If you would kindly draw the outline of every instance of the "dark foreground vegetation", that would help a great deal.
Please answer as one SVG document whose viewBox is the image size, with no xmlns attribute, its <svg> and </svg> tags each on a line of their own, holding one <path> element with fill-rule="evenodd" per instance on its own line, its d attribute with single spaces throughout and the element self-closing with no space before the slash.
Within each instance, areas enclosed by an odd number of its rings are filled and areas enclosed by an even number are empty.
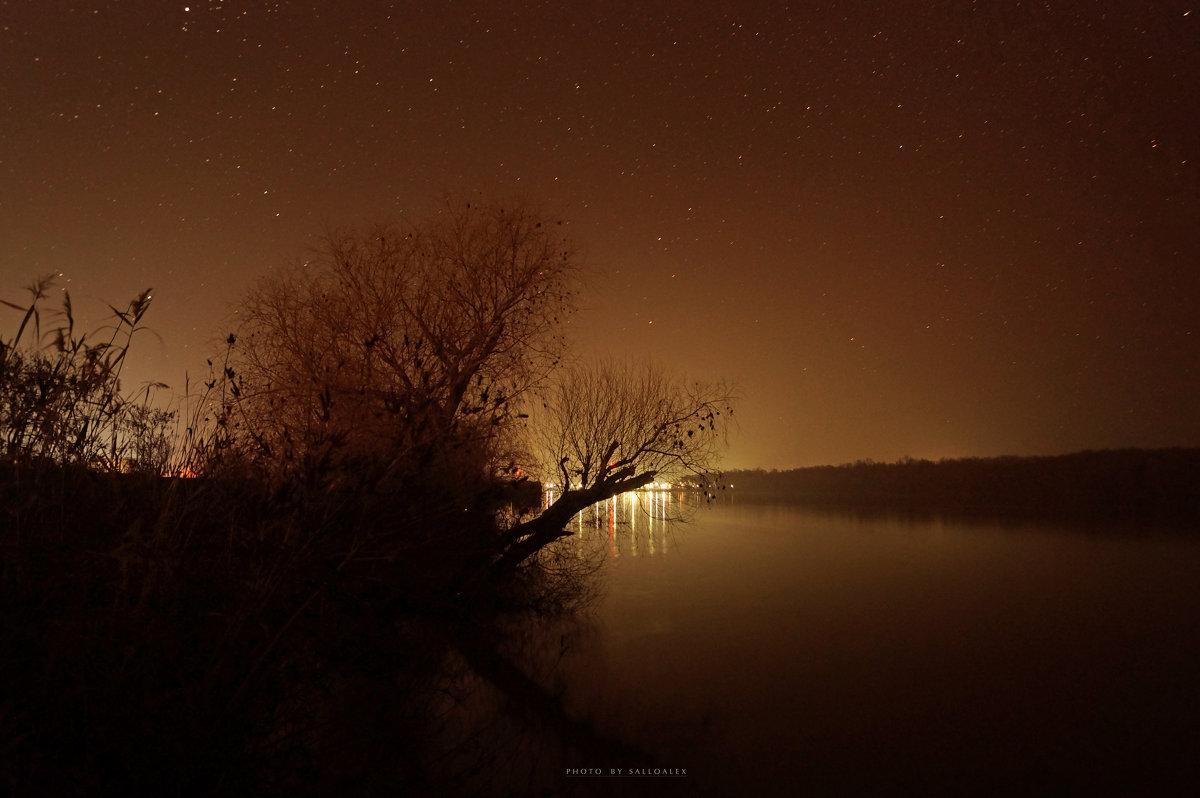
<svg viewBox="0 0 1200 798">
<path fill-rule="evenodd" d="M 11 795 L 149 794 L 453 794 L 481 789 L 472 779 L 519 785 L 533 781 L 534 773 L 501 768 L 529 747 L 563 757 L 572 745 L 587 750 L 621 750 L 562 713 L 542 678 L 556 653 L 522 648 L 541 629 L 570 635 L 569 611 L 587 599 L 582 565 L 543 557 L 505 579 L 471 585 L 491 533 L 486 513 L 438 512 L 419 492 L 387 498 L 276 495 L 250 480 L 166 479 L 150 475 L 97 473 L 80 467 L 6 465 L 0 468 L 3 535 L 0 613 L 6 653 L 0 660 L 0 789 Z M 393 503 L 400 500 L 423 518 L 396 519 Z M 495 706 L 493 717 L 475 717 L 477 700 Z"/>
<path fill-rule="evenodd" d="M 150 402 L 155 386 L 123 392 L 119 375 L 151 302 L 148 291 L 114 314 L 111 327 L 78 335 L 68 294 L 54 307 L 49 280 L 33 285 L 29 304 L 13 303 L 15 334 L 0 338 L 0 669 L 0 794 L 385 795 L 552 794 L 562 789 L 562 765 L 578 754 L 651 766 L 654 758 L 605 736 L 561 708 L 553 667 L 583 627 L 574 612 L 587 602 L 597 561 L 557 545 L 570 518 L 594 502 L 669 474 L 703 474 L 730 412 L 721 389 L 685 383 L 650 367 L 568 362 L 559 323 L 571 309 L 573 258 L 556 225 L 526 210 L 452 205 L 424 222 L 331 239 L 323 258 L 262 281 L 240 307 L 242 323 L 200 384 L 167 409 Z M 540 478 L 563 485 L 552 505 L 541 504 Z"/>
<path fill-rule="evenodd" d="M 749 470 L 726 474 L 741 496 L 761 496 L 824 505 L 1087 521 L 1103 520 L 1138 522 L 1200 528 L 1200 448 L 1147 449 L 1085 451 L 1061 456 L 972 458 L 937 461 L 906 459 L 893 463 L 863 462 L 780 471 Z"/>
</svg>

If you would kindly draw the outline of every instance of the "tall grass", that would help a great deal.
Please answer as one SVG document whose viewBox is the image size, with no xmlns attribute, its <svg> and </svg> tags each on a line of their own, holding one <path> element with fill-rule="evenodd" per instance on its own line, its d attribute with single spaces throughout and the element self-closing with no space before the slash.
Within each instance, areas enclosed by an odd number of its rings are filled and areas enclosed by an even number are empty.
<svg viewBox="0 0 1200 798">
<path fill-rule="evenodd" d="M 0 658 L 0 794 L 455 794 L 456 777 L 429 741 L 446 737 L 447 662 L 462 662 L 454 653 L 469 638 L 475 651 L 504 612 L 566 611 L 571 593 L 558 574 L 530 570 L 509 585 L 489 585 L 468 578 L 496 528 L 491 505 L 477 504 L 464 513 L 459 491 L 429 480 L 382 484 L 343 468 L 314 479 L 260 479 L 253 460 L 233 445 L 240 388 L 227 362 L 216 362 L 198 390 L 169 411 L 151 401 L 158 384 L 123 394 L 120 378 L 135 339 L 141 336 L 152 295 L 147 291 L 113 313 L 110 324 L 89 334 L 78 334 L 69 295 L 49 311 L 50 279 L 30 285 L 27 303 L 4 302 L 19 313 L 14 335 L 0 338 L 0 625 L 7 654 Z M 489 752 L 464 741 L 453 760 L 484 762 Z"/>
<path fill-rule="evenodd" d="M 99 470 L 161 472 L 172 454 L 168 430 L 174 414 L 151 405 L 153 391 L 168 387 L 160 383 L 149 384 L 131 395 L 122 394 L 120 378 L 133 338 L 144 329 L 143 320 L 152 300 L 150 290 L 143 291 L 122 309 L 110 306 L 114 314 L 109 324 L 89 334 L 77 333 L 70 295 L 64 289 L 60 308 L 48 312 L 44 306 L 54 281 L 49 277 L 37 280 L 27 289 L 31 299 L 24 306 L 4 299 L 3 304 L 24 314 L 13 338 L 0 338 L 0 460 L 11 463 L 45 462 L 61 465 L 80 465 Z M 43 335 L 43 316 L 48 316 L 50 329 Z"/>
</svg>

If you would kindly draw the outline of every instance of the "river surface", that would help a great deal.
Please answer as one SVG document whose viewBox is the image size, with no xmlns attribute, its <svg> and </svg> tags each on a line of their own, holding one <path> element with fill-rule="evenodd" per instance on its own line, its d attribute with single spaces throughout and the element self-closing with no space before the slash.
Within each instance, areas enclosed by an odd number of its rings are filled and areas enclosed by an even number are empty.
<svg viewBox="0 0 1200 798">
<path fill-rule="evenodd" d="M 565 785 L 623 794 L 688 793 L 722 795 L 1196 794 L 1200 787 L 1200 535 L 1131 528 L 1070 528 L 1049 524 L 927 518 L 814 510 L 791 504 L 735 500 L 701 509 L 684 525 L 658 520 L 685 500 L 681 494 L 618 497 L 578 524 L 574 546 L 604 546 L 603 595 L 592 607 L 594 630 L 567 657 L 567 703 L 572 714 L 592 717 L 599 728 L 656 753 L 654 763 L 615 761 L 607 755 L 573 755 L 565 767 L 603 775 L 570 776 Z"/>
</svg>

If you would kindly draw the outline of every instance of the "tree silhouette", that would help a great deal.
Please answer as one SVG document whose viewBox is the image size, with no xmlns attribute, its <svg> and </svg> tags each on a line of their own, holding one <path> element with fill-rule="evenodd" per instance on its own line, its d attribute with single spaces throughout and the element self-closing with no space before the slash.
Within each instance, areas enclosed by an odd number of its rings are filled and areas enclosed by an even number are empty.
<svg viewBox="0 0 1200 798">
<path fill-rule="evenodd" d="M 535 413 L 535 447 L 544 461 L 543 470 L 563 488 L 554 503 L 538 516 L 510 530 L 507 546 L 497 563 L 498 567 L 513 567 L 552 541 L 568 534 L 564 526 L 585 507 L 623 492 L 637 489 L 657 480 L 690 476 L 705 481 L 716 460 L 732 415 L 730 392 L 725 385 L 690 382 L 652 364 L 605 362 L 568 368 L 551 387 L 540 413 Z"/>
<path fill-rule="evenodd" d="M 309 484 L 422 485 L 426 495 L 453 495 L 452 506 L 481 509 L 486 493 L 519 470 L 542 464 L 540 476 L 568 488 L 546 512 L 505 529 L 499 519 L 489 533 L 495 568 L 513 567 L 559 536 L 569 519 L 592 503 L 645 484 L 669 472 L 703 473 L 711 466 L 730 411 L 727 391 L 721 386 L 694 385 L 654 367 L 608 364 L 585 368 L 561 366 L 567 348 L 559 328 L 573 310 L 578 264 L 564 226 L 524 206 L 449 204 L 440 212 L 413 224 L 331 237 L 319 257 L 260 281 L 240 308 L 243 323 L 224 373 L 230 389 L 220 418 L 240 459 L 284 482 L 300 479 Z"/>
<path fill-rule="evenodd" d="M 415 465 L 427 467 L 453 453 L 455 468 L 483 470 L 500 455 L 512 426 L 513 401 L 543 381 L 565 345 L 555 329 L 571 308 L 575 258 L 561 228 L 527 209 L 460 204 L 407 227 L 379 227 L 366 234 L 333 236 L 318 258 L 258 283 L 239 311 L 244 320 L 226 374 L 238 396 L 230 423 L 238 425 L 238 441 L 266 469 L 286 474 L 367 461 L 386 470 Z"/>
</svg>

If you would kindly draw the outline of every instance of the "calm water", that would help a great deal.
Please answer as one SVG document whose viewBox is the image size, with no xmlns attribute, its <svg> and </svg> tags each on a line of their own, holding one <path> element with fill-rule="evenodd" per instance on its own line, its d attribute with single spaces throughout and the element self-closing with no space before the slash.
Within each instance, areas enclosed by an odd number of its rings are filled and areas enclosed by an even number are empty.
<svg viewBox="0 0 1200 798">
<path fill-rule="evenodd" d="M 580 543 L 606 547 L 605 594 L 594 606 L 597 634 L 576 648 L 568 662 L 570 709 L 597 718 L 599 727 L 658 752 L 660 766 L 687 769 L 686 791 L 723 795 L 930 794 L 1025 794 L 1052 789 L 1059 794 L 1196 794 L 1200 778 L 1200 535 L 1156 534 L 1149 530 L 1079 530 L 1048 525 L 912 519 L 820 512 L 783 504 L 732 503 L 702 510 L 686 525 L 672 525 L 652 518 L 679 500 L 660 493 L 656 506 L 639 507 L 622 497 L 580 523 Z M 605 779 L 609 791 L 653 794 L 668 786 L 662 779 Z M 597 757 L 566 763 L 571 767 L 604 769 L 638 766 Z"/>
</svg>

